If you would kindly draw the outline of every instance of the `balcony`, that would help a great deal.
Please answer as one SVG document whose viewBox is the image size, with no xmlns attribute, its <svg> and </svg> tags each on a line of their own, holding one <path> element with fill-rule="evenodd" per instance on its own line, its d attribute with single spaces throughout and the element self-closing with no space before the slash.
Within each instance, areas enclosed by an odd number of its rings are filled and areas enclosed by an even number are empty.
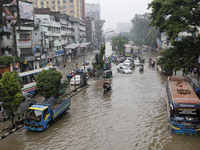
<svg viewBox="0 0 200 150">
<path fill-rule="evenodd" d="M 21 48 L 28 48 L 32 47 L 32 44 L 31 39 L 18 39 L 17 42 L 17 46 Z"/>
</svg>

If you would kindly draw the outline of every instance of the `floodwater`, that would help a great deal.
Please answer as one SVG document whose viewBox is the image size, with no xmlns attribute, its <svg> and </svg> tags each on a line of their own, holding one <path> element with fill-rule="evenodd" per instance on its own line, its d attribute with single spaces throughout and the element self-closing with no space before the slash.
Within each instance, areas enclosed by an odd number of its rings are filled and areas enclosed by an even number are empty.
<svg viewBox="0 0 200 150">
<path fill-rule="evenodd" d="M 0 141 L 0 149 L 4 150 L 9 149 L 41 149 L 86 150 L 150 150 L 154 149 L 171 150 L 198 150 L 200 146 L 199 137 L 175 135 L 170 133 L 165 102 L 165 87 L 167 77 L 161 76 L 155 68 L 149 67 L 147 63 L 144 63 L 144 72 L 139 72 L 139 66 L 134 69 L 132 74 L 126 74 L 118 73 L 116 69 L 116 65 L 112 63 L 113 78 L 108 80 L 112 83 L 112 93 L 103 95 L 103 91 L 102 84 L 104 79 L 93 80 L 91 77 L 88 82 L 90 85 L 87 89 L 83 90 L 71 99 L 71 108 L 64 117 L 55 123 L 47 130 L 43 132 L 30 132 L 23 128 L 12 134 Z M 149 57 L 155 60 L 158 55 L 158 52 L 143 52 L 142 57 L 146 59 L 147 62 Z M 106 43 L 106 55 L 109 56 L 112 52 L 110 43 Z M 87 61 L 92 60 L 92 56 L 94 52 L 88 52 L 87 57 Z M 74 60 L 81 64 L 83 57 L 78 60 Z M 61 72 L 63 73 L 67 72 L 67 70 Z"/>
</svg>

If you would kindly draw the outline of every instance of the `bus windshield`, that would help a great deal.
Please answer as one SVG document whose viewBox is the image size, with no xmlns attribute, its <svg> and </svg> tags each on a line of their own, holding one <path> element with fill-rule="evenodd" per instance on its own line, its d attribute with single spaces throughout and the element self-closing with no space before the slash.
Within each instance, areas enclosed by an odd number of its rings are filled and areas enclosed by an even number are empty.
<svg viewBox="0 0 200 150">
<path fill-rule="evenodd" d="M 188 121 L 186 122 L 191 121 L 200 121 L 200 110 L 196 108 L 176 108 L 174 111 L 174 120 L 179 121 Z"/>
<path fill-rule="evenodd" d="M 29 109 L 27 111 L 26 119 L 29 120 L 35 120 L 37 123 L 37 121 L 40 122 L 41 120 L 42 115 L 42 111 L 39 110 Z"/>
</svg>

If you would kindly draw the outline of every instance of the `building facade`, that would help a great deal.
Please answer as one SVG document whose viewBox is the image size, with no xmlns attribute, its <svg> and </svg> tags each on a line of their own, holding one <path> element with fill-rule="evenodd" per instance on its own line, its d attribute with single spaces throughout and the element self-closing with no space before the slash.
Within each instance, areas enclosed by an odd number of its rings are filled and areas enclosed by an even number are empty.
<svg viewBox="0 0 200 150">
<path fill-rule="evenodd" d="M 101 14 L 100 9 L 100 4 L 93 4 L 85 3 L 85 11 L 86 17 L 90 17 L 94 19 L 94 21 L 101 20 L 101 17 L 100 12 Z"/>
<path fill-rule="evenodd" d="M 2 2 L 0 15 L 1 13 L 0 22 L 0 43 L 1 47 L 0 52 L 0 57 L 5 55 L 18 57 L 17 58 L 14 62 L 18 62 L 18 65 L 15 65 L 15 67 L 10 67 L 9 71 L 14 71 L 12 70 L 17 69 L 18 71 L 22 71 L 24 70 L 28 68 L 26 67 L 33 67 L 33 60 L 34 62 L 35 58 L 33 55 L 32 49 L 33 45 L 32 40 L 32 32 L 34 28 L 34 22 L 33 7 L 32 3 L 25 2 L 19 1 L 19 4 L 13 3 L 13 0 L 9 1 L 10 0 L 6 0 Z M 25 7 L 28 9 L 23 9 Z M 19 17 L 16 16 L 21 16 Z"/>
<path fill-rule="evenodd" d="M 55 11 L 56 12 L 60 11 L 61 13 L 65 13 L 71 16 L 75 17 L 79 19 L 83 19 L 84 20 L 85 18 L 84 13 L 85 15 L 84 9 L 85 11 L 85 0 L 54 0 L 50 1 L 46 0 L 27 0 L 31 2 L 32 2 L 35 8 L 50 8 L 51 11 Z"/>
<path fill-rule="evenodd" d="M 95 40 L 95 23 L 93 19 L 94 18 L 88 17 L 86 17 L 86 36 L 87 42 L 89 42 L 93 43 Z"/>
</svg>

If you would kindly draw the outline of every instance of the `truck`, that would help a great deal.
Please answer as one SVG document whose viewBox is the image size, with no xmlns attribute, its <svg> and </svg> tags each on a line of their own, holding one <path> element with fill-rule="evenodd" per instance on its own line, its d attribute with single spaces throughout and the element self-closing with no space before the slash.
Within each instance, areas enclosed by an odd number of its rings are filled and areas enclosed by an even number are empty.
<svg viewBox="0 0 200 150">
<path fill-rule="evenodd" d="M 131 44 L 126 44 L 125 47 L 125 56 L 127 57 L 131 57 Z"/>
<path fill-rule="evenodd" d="M 46 129 L 54 122 L 60 117 L 63 116 L 70 107 L 71 103 L 70 97 L 67 97 L 67 98 L 63 100 L 59 99 L 54 99 L 56 98 L 52 97 L 42 102 L 44 103 L 36 103 L 30 107 L 29 108 L 27 111 L 25 119 L 25 127 L 27 130 L 34 131 L 43 131 Z"/>
</svg>

